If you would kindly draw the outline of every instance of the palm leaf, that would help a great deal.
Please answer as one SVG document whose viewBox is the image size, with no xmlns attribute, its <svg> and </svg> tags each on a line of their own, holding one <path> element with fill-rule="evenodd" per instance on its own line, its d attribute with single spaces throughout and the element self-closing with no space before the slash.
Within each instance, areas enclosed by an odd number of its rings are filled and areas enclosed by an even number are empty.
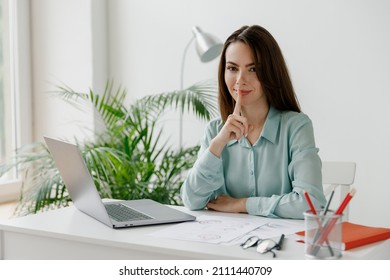
<svg viewBox="0 0 390 280">
<path fill-rule="evenodd" d="M 156 123 L 161 115 L 168 109 L 177 109 L 183 113 L 192 111 L 200 120 L 208 120 L 217 113 L 216 98 L 216 83 L 200 83 L 181 91 L 174 91 L 145 97 L 128 106 L 124 106 L 127 94 L 121 86 L 116 87 L 112 81 L 108 81 L 103 93 L 99 94 L 90 90 L 86 93 L 77 92 L 64 85 L 59 86 L 56 92 L 62 99 L 75 107 L 89 112 L 92 107 L 95 115 L 104 122 L 105 130 L 98 133 L 93 141 L 83 142 L 75 138 L 76 142 L 82 152 L 85 162 L 102 197 L 121 199 L 130 199 L 149 198 L 168 204 L 180 204 L 180 188 L 183 182 L 183 172 L 191 168 L 196 158 L 198 146 L 173 151 L 166 139 L 162 144 L 162 128 L 157 129 Z M 8 163 L 0 166 L 0 176 L 16 168 L 23 176 L 23 188 L 17 210 L 20 215 L 37 212 L 68 205 L 71 201 L 69 197 L 64 183 L 45 144 L 41 143 L 34 143 L 18 150 L 15 158 Z"/>
<path fill-rule="evenodd" d="M 179 109 L 182 113 L 186 111 L 189 112 L 193 112 L 200 120 L 208 120 L 217 115 L 218 114 L 217 99 L 216 90 L 217 92 L 217 82 L 209 81 L 198 83 L 184 90 L 164 93 L 157 95 L 150 95 L 145 97 L 138 101 L 138 104 L 144 111 L 158 115 L 169 108 Z"/>
</svg>

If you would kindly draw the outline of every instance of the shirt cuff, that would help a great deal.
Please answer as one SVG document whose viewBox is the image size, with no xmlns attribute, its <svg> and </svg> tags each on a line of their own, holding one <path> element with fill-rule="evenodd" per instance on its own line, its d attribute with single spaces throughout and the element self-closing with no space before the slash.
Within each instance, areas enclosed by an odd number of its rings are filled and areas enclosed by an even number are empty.
<svg viewBox="0 0 390 280">
<path fill-rule="evenodd" d="M 253 215 L 272 217 L 278 217 L 274 214 L 274 210 L 279 200 L 279 198 L 274 197 L 268 198 L 254 197 L 250 197 L 247 199 L 246 206 L 248 214 Z"/>
</svg>

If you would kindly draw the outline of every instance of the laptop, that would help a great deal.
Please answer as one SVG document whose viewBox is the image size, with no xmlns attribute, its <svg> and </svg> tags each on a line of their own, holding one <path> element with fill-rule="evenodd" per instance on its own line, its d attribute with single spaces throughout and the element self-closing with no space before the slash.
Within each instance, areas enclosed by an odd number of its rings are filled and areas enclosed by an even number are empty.
<svg viewBox="0 0 390 280">
<path fill-rule="evenodd" d="M 194 221 L 196 217 L 149 199 L 131 200 L 124 201 L 118 200 L 107 202 L 103 202 L 94 183 L 93 179 L 88 170 L 84 161 L 80 150 L 76 145 L 61 140 L 48 137 L 44 137 L 46 143 L 74 204 L 77 209 L 86 214 L 110 227 L 117 229 L 137 226 Z"/>
</svg>

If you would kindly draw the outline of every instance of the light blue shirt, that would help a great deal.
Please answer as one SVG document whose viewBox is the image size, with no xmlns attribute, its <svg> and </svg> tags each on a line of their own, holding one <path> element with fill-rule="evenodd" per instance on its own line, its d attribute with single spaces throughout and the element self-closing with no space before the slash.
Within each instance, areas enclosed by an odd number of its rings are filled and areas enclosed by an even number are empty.
<svg viewBox="0 0 390 280">
<path fill-rule="evenodd" d="M 302 192 L 307 191 L 315 207 L 319 209 L 326 203 L 322 185 L 321 163 L 315 143 L 312 122 L 306 114 L 289 111 L 279 111 L 271 106 L 261 134 L 253 146 L 244 136 L 238 141 L 233 139 L 225 146 L 220 158 L 216 157 L 208 149 L 210 142 L 222 128 L 223 124 L 220 118 L 210 121 L 206 128 L 197 160 L 188 175 L 181 189 L 181 194 L 184 205 L 192 210 L 204 209 L 209 201 L 222 194 L 226 194 L 235 198 L 247 198 L 246 209 L 249 214 L 262 216 L 303 219 L 303 211 L 310 209 Z"/>
</svg>

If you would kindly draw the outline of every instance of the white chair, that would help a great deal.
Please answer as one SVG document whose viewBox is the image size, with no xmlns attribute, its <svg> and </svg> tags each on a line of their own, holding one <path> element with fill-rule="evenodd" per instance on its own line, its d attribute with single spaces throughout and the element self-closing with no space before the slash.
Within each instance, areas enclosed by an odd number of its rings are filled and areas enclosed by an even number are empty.
<svg viewBox="0 0 390 280">
<path fill-rule="evenodd" d="M 337 162 L 324 161 L 322 164 L 322 180 L 324 187 L 324 191 L 325 195 L 329 200 L 329 195 L 334 188 L 335 192 L 329 209 L 333 210 L 335 211 L 344 199 L 346 195 L 349 191 L 352 184 L 354 183 L 356 167 L 356 163 L 352 162 Z M 343 211 L 343 221 L 348 221 L 349 217 L 349 206 Z"/>
</svg>

